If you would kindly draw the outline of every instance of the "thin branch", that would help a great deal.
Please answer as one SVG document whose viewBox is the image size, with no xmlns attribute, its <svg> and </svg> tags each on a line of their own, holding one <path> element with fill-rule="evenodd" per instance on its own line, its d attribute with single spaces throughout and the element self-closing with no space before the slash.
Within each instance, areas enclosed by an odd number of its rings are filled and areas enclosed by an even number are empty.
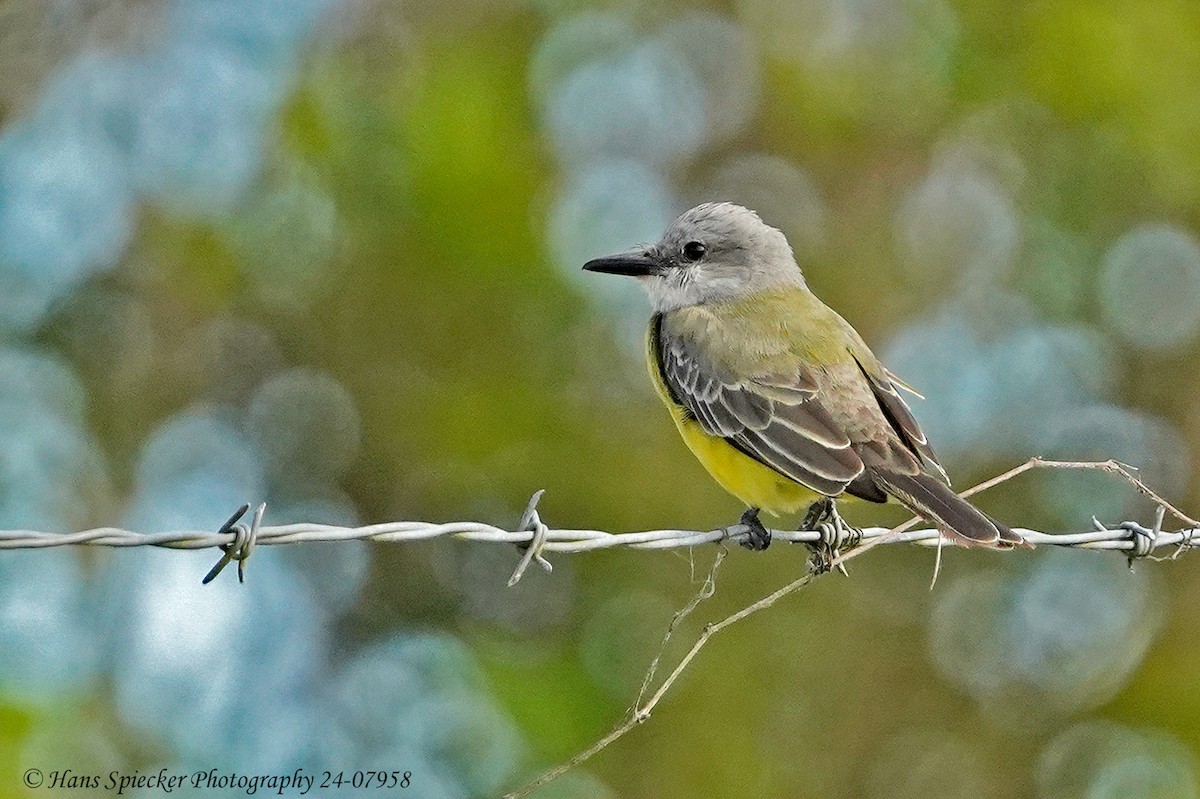
<svg viewBox="0 0 1200 799">
<path fill-rule="evenodd" d="M 1001 477 L 1008 479 L 1029 470 L 1040 468 L 1088 470 L 1097 470 L 1120 476 L 1138 491 L 1169 512 L 1182 523 L 1193 529 L 1200 528 L 1200 522 L 1185 514 L 1149 487 L 1137 477 L 1138 468 L 1112 459 L 1094 462 L 1082 461 L 1066 461 L 1048 460 L 1038 456 L 1031 459 L 1008 473 L 978 486 L 962 496 L 968 496 L 978 490 L 985 490 L 995 483 Z"/>
<path fill-rule="evenodd" d="M 697 606 L 715 594 L 715 581 L 716 573 L 728 552 L 723 546 L 718 552 L 701 587 L 688 603 L 675 613 L 665 632 L 659 648 L 644 676 L 637 698 L 624 717 L 611 731 L 589 747 L 546 771 L 532 781 L 513 792 L 505 795 L 504 799 L 520 799 L 564 774 L 585 761 L 636 726 L 647 718 L 649 709 L 658 702 L 654 697 L 648 705 L 642 705 L 643 698 L 652 682 L 660 661 L 676 628 Z M 673 683 L 675 674 L 669 680 Z"/>
<path fill-rule="evenodd" d="M 665 632 L 658 651 L 652 660 L 645 674 L 637 697 L 630 709 L 629 716 L 637 716 L 637 711 L 656 674 L 659 663 L 678 625 L 692 613 L 701 603 L 714 595 L 716 586 L 715 580 L 717 571 L 729 551 L 723 545 L 718 551 L 705 579 L 697 592 L 685 606 L 675 613 Z"/>
</svg>

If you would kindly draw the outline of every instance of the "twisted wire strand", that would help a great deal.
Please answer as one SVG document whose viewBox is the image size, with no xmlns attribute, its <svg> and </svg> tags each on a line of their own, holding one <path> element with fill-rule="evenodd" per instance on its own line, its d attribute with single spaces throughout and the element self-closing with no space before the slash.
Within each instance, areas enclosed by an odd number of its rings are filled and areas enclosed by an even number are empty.
<svg viewBox="0 0 1200 799">
<path fill-rule="evenodd" d="M 511 531 L 481 522 L 468 521 L 441 523 L 401 521 L 352 528 L 308 523 L 261 527 L 257 534 L 257 546 L 267 546 L 311 542 L 332 542 L 355 540 L 390 542 L 412 542 L 448 537 L 477 542 L 529 545 L 535 531 Z M 236 535 L 190 530 L 145 534 L 113 527 L 103 527 L 74 533 L 62 534 L 23 530 L 0 531 L 0 549 L 35 549 L 76 545 L 120 548 L 150 546 L 175 549 L 206 549 L 235 543 Z M 639 549 L 669 549 L 725 541 L 739 543 L 748 536 L 749 528 L 740 524 L 708 531 L 669 529 L 622 533 L 585 529 L 546 529 L 542 552 L 575 553 L 620 547 Z M 1132 534 L 1130 528 L 1154 532 L 1131 521 L 1115 527 L 1077 533 L 1048 533 L 1016 527 L 1012 528 L 1032 544 L 1106 550 L 1133 550 L 1139 547 L 1134 538 L 1145 540 L 1146 533 Z M 1153 550 L 1171 546 L 1200 547 L 1200 528 L 1175 531 L 1161 531 L 1151 539 Z M 886 543 L 909 543 L 928 546 L 952 544 L 935 529 L 916 529 L 894 534 Z M 771 530 L 773 540 L 792 543 L 821 544 L 827 536 L 820 531 Z M 873 527 L 859 529 L 863 542 L 889 535 L 891 528 Z"/>
<path fill-rule="evenodd" d="M 34 549 L 65 546 L 133 547 L 150 546 L 177 549 L 222 548 L 224 555 L 204 581 L 210 581 L 229 562 L 237 560 L 240 574 L 252 547 L 300 543 L 360 540 L 387 542 L 413 542 L 449 537 L 475 542 L 512 544 L 525 551 L 509 585 L 518 581 L 531 561 L 550 571 L 545 553 L 577 553 L 620 547 L 648 550 L 669 549 L 721 542 L 741 543 L 749 537 L 750 528 L 742 523 L 706 531 L 670 529 L 617 533 L 588 529 L 553 529 L 544 524 L 535 508 L 543 492 L 535 493 L 515 531 L 480 522 L 460 521 L 441 523 L 399 521 L 352 527 L 307 523 L 267 526 L 261 524 L 265 505 L 257 507 L 251 525 L 237 522 L 250 506 L 244 506 L 217 531 L 182 530 L 148 534 L 107 526 L 68 534 L 23 530 L 0 531 L 0 549 Z M 1200 546 L 1200 527 L 1165 532 L 1162 528 L 1164 513 L 1160 507 L 1150 528 L 1131 521 L 1110 526 L 1093 519 L 1093 530 L 1075 533 L 1050 533 L 1014 527 L 1031 544 L 1125 552 L 1130 561 L 1150 556 L 1162 548 L 1175 548 L 1167 557 L 1172 559 L 1186 550 Z M 932 546 L 951 544 L 936 529 L 894 530 L 877 526 L 854 531 L 850 538 L 829 524 L 814 530 L 771 530 L 773 540 L 813 545 L 833 551 L 878 539 L 880 544 L 903 543 Z"/>
</svg>

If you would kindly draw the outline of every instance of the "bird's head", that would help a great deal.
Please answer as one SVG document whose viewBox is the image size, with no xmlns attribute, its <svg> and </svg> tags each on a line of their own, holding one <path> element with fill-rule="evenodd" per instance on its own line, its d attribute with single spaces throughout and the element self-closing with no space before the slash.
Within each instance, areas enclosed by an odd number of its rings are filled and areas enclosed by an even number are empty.
<svg viewBox="0 0 1200 799">
<path fill-rule="evenodd" d="M 657 244 L 625 253 L 594 259 L 583 266 L 584 270 L 636 277 L 648 291 L 656 313 L 688 306 L 742 298 L 758 292 L 786 286 L 804 286 L 804 279 L 784 235 L 777 229 L 766 225 L 754 211 L 731 203 L 706 203 L 686 211 L 672 223 Z"/>
</svg>

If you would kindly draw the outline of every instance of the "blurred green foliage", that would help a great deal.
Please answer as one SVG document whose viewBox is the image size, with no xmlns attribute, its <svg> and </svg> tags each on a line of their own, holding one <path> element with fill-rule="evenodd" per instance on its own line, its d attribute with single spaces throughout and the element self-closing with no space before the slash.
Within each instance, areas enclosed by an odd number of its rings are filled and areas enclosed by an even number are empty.
<svg viewBox="0 0 1200 799">
<path fill-rule="evenodd" d="M 71 333 L 88 303 L 65 304 L 38 338 L 71 354 L 92 395 L 90 422 L 111 456 L 120 493 L 147 428 L 195 398 L 186 345 L 207 318 L 225 315 L 260 323 L 274 335 L 286 361 L 323 368 L 343 382 L 360 405 L 365 450 L 344 485 L 364 520 L 477 518 L 512 525 L 531 491 L 545 487 L 542 515 L 554 526 L 602 529 L 709 528 L 732 522 L 742 509 L 711 482 L 674 434 L 619 326 L 548 254 L 545 222 L 561 175 L 528 91 L 531 53 L 560 10 L 543 5 L 467 3 L 471 12 L 448 14 L 420 3 L 403 22 L 401 45 L 371 22 L 392 12 L 367 4 L 357 37 L 310 49 L 299 85 L 281 116 L 264 182 L 308 174 L 334 199 L 339 227 L 328 284 L 306 309 L 279 309 L 259 301 L 227 226 L 148 208 L 120 269 L 95 281 L 100 290 L 138 299 L 155 346 L 139 369 L 118 382 Z M 812 66 L 789 56 L 768 4 L 747 0 L 710 6 L 741 21 L 762 44 L 763 93 L 758 114 L 736 140 L 669 172 L 681 187 L 699 186 L 727 150 L 766 151 L 810 169 L 829 211 L 827 241 L 804 266 L 813 287 L 879 348 L 902 324 L 935 311 L 951 289 L 916 279 L 898 265 L 894 214 L 936 153 L 978 128 L 997 143 L 996 169 L 1028 222 L 1007 285 L 1052 321 L 1093 324 L 1100 313 L 1093 285 L 1103 250 L 1134 224 L 1152 218 L 1200 229 L 1200 6 L 1186 0 L 911 3 L 918 30 L 901 51 Z M 587 765 L 618 796 L 969 796 L 978 799 L 1034 795 L 1037 753 L 1076 716 L 1029 726 L 999 723 L 935 672 L 928 655 L 931 554 L 892 548 L 854 562 L 850 581 L 832 576 L 715 639 L 651 719 Z M 461 542 L 376 546 L 367 593 L 337 630 L 345 648 L 400 625 L 448 627 L 466 639 L 485 668 L 488 684 L 527 738 L 526 774 L 585 747 L 621 718 L 637 686 L 614 690 L 584 662 L 588 627 L 613 600 L 641 591 L 649 609 L 679 607 L 693 594 L 713 554 L 605 552 L 556 559 L 552 576 L 531 570 L 525 581 L 575 580 L 576 590 L 561 621 L 526 630 L 471 618 L 459 609 Z M 1165 626 L 1119 695 L 1084 715 L 1165 730 L 1200 755 L 1200 691 L 1185 679 L 1200 652 L 1189 600 L 1200 590 L 1200 570 L 1188 559 L 1138 568 L 1158 571 Z M 1173 421 L 1192 453 L 1200 439 L 1195 387 L 1200 346 L 1151 355 L 1119 345 L 1120 400 Z M 753 601 L 804 570 L 806 552 L 777 545 L 764 557 L 733 551 L 720 572 L 717 593 L 678 633 L 670 651 L 678 654 L 704 624 Z M 1034 475 L 982 503 L 1015 525 L 1086 525 L 1090 510 L 1064 521 L 1030 495 Z M 0 797 L 23 796 L 13 746 L 42 718 L 19 708 L 0 708 Z M 610 643 L 625 670 L 648 663 L 671 614 L 647 611 Z M 917 763 L 917 731 L 954 755 L 928 783 L 891 774 L 888 762 Z M 946 552 L 942 579 L 1017 566 L 973 553 Z M 900 518 L 892 509 L 853 507 L 849 518 L 863 524 Z M 974 463 L 954 478 L 961 487 L 1012 463 Z M 631 19 L 651 21 L 697 3 L 659 10 L 616 4 Z M 131 363 L 134 339 L 115 337 L 106 364 Z M 1193 468 L 1182 507 L 1200 507 L 1200 469 Z"/>
</svg>

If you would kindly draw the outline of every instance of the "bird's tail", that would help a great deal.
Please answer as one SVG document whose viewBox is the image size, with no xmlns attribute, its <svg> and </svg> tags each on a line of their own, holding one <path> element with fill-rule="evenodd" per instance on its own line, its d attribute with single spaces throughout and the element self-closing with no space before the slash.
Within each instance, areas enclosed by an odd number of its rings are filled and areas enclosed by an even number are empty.
<svg viewBox="0 0 1200 799">
<path fill-rule="evenodd" d="M 874 469 L 871 474 L 875 482 L 913 512 L 931 521 L 944 534 L 959 544 L 966 546 L 998 548 L 1011 548 L 1017 546 L 1030 546 L 1022 537 L 1003 524 L 993 519 L 956 494 L 951 488 L 934 476 L 923 473 L 912 475 Z"/>
</svg>

